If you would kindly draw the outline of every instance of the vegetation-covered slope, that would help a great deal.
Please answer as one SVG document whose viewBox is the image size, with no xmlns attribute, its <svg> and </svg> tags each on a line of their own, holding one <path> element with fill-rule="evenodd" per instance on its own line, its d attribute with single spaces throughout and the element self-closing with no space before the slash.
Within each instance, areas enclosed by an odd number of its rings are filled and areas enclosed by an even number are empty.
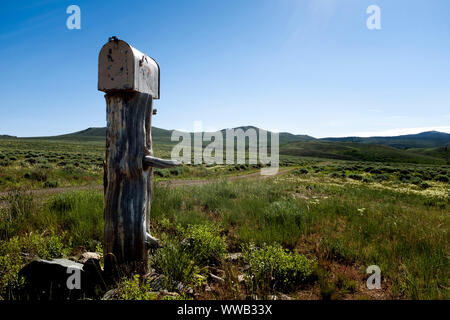
<svg viewBox="0 0 450 320">
<path fill-rule="evenodd" d="M 365 138 L 357 137 L 327 138 L 322 140 L 328 141 L 351 142 L 358 142 L 372 144 L 384 145 L 402 149 L 417 148 L 429 148 L 443 146 L 450 143 L 450 134 L 441 132 L 434 131 L 424 132 L 417 134 L 403 135 L 399 136 L 383 137 L 371 137 Z"/>
<path fill-rule="evenodd" d="M 388 162 L 402 162 L 413 163 L 436 164 L 443 164 L 447 163 L 444 159 L 393 148 L 391 147 L 369 144 L 350 142 L 311 141 L 313 142 L 294 142 L 281 146 L 280 150 L 280 154 L 285 155 L 322 158 L 348 160 L 365 161 Z"/>
</svg>

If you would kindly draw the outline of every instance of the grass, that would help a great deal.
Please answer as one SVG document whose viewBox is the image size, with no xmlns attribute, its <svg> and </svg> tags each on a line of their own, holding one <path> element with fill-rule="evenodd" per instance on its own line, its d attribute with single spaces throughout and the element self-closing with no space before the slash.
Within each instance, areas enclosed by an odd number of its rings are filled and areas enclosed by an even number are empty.
<svg viewBox="0 0 450 320">
<path fill-rule="evenodd" d="M 168 190 L 157 187 L 153 212 L 154 224 L 164 217 L 170 220 L 170 224 L 185 223 L 190 220 L 198 224 L 214 221 L 222 225 L 227 236 L 228 250 L 235 251 L 243 244 L 253 242 L 260 246 L 266 243 L 281 243 L 285 248 L 294 249 L 301 246 L 301 239 L 305 237 L 318 237 L 317 248 L 303 253 L 316 255 L 320 258 L 350 265 L 356 262 L 366 265 L 376 264 L 380 266 L 384 276 L 392 281 L 392 290 L 395 296 L 419 299 L 430 298 L 449 298 L 448 281 L 449 277 L 448 244 L 448 184 L 433 181 L 431 187 L 424 190 L 413 184 L 398 181 L 396 169 L 388 175 L 388 181 L 367 183 L 347 176 L 332 179 L 329 167 L 325 166 L 318 173 L 306 175 L 295 172 L 291 176 L 277 178 L 269 182 L 245 182 L 221 183 L 210 186 L 186 187 Z M 351 167 L 348 171 L 355 172 L 357 168 Z M 362 175 L 365 167 L 357 171 Z"/>
<path fill-rule="evenodd" d="M 249 265 L 247 278 L 251 293 L 265 299 L 277 289 L 284 291 L 290 291 L 297 285 L 311 278 L 317 266 L 315 261 L 307 258 L 303 255 L 287 251 L 277 244 L 263 244 L 261 248 L 256 247 L 253 243 L 243 245 L 243 251 L 244 261 Z"/>
<path fill-rule="evenodd" d="M 164 248 L 153 253 L 151 262 L 154 269 L 165 275 L 167 288 L 172 290 L 179 281 L 202 293 L 212 267 L 223 270 L 225 282 L 214 295 L 199 297 L 220 298 L 245 298 L 254 294 L 265 297 L 280 293 L 301 296 L 301 292 L 319 286 L 318 295 L 324 298 L 338 298 L 349 294 L 362 298 L 367 297 L 359 288 L 362 282 L 341 274 L 334 277 L 329 266 L 346 266 L 364 275 L 364 267 L 375 264 L 381 267 L 384 282 L 394 297 L 420 299 L 449 299 L 449 183 L 450 171 L 448 165 L 415 164 L 311 159 L 285 156 L 282 164 L 294 168 L 289 174 L 263 180 L 220 181 L 205 185 L 173 187 L 163 183 L 156 182 L 151 218 L 152 232 L 163 241 Z M 80 191 L 55 194 L 43 200 L 24 190 L 14 189 L 0 198 L 7 206 L 0 206 L 0 295 L 6 299 L 14 299 L 14 288 L 21 285 L 16 273 L 30 259 L 36 256 L 47 258 L 75 255 L 80 252 L 99 250 L 103 236 L 103 195 L 101 191 Z M 0 167 L 0 189 L 7 190 L 15 187 L 42 188 L 101 183 L 103 171 L 100 165 L 104 146 L 94 141 L 87 143 L 29 140 L 24 148 L 12 139 L 3 139 L 0 143 Z M 209 179 L 258 171 L 257 166 L 240 165 L 236 166 L 186 166 L 172 170 L 159 170 L 154 173 L 157 180 L 202 178 Z M 145 280 L 132 278 L 121 282 L 122 299 L 153 299 Z M 228 253 L 243 252 L 243 261 L 231 262 L 226 259 Z M 238 278 L 243 275 L 252 281 L 239 282 Z"/>
</svg>

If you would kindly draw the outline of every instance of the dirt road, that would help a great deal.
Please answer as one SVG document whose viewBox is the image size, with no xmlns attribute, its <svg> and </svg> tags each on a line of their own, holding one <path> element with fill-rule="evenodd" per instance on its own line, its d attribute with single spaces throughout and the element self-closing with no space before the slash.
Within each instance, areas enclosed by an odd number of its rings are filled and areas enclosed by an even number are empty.
<svg viewBox="0 0 450 320">
<path fill-rule="evenodd" d="M 223 181 L 232 181 L 250 179 L 263 179 L 272 177 L 274 176 L 262 176 L 259 171 L 253 173 L 240 175 L 230 176 L 226 176 L 222 178 L 218 179 L 208 179 L 188 180 L 180 179 L 166 180 L 158 181 L 158 183 L 169 186 L 174 187 L 180 186 L 199 185 L 203 185 Z M 67 187 L 51 188 L 31 190 L 32 194 L 37 197 L 41 197 L 50 195 L 69 191 L 88 190 L 100 190 L 104 189 L 102 185 L 93 185 L 89 186 L 71 186 Z M 6 206 L 6 201 L 2 200 L 4 196 L 8 195 L 8 192 L 0 192 L 0 208 Z M 294 169 L 292 168 L 285 168 L 279 170 L 275 177 L 284 174 Z"/>
</svg>

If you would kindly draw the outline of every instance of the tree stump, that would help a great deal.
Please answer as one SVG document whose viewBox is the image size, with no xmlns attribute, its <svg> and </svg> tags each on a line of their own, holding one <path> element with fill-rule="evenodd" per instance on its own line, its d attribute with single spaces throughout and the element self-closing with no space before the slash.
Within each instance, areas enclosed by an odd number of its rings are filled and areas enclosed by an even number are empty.
<svg viewBox="0 0 450 320">
<path fill-rule="evenodd" d="M 105 95 L 107 106 L 106 162 L 105 218 L 104 235 L 105 270 L 117 275 L 117 272 L 137 272 L 143 274 L 148 273 L 148 256 L 147 237 L 150 233 L 149 222 L 152 195 L 153 169 L 148 166 L 144 167 L 144 157 L 151 154 L 152 147 L 151 136 L 151 118 L 153 110 L 153 99 L 149 94 L 136 92 L 129 93 L 110 93 Z M 121 268 L 127 270 L 117 270 Z"/>
</svg>

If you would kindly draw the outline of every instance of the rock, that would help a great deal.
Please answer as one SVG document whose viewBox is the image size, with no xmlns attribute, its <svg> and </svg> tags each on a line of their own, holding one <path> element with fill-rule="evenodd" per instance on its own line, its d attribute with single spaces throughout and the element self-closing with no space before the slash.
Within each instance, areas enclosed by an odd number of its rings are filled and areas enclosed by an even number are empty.
<svg viewBox="0 0 450 320">
<path fill-rule="evenodd" d="M 117 298 L 118 296 L 118 291 L 117 287 L 106 292 L 101 299 L 102 300 L 113 300 Z"/>
<path fill-rule="evenodd" d="M 218 277 L 224 278 L 225 276 L 225 271 L 221 269 L 214 267 L 209 267 L 210 272 L 217 276 L 220 276 Z"/>
<path fill-rule="evenodd" d="M 238 277 L 238 282 L 241 283 L 245 281 L 245 275 L 243 274 L 239 274 Z"/>
<path fill-rule="evenodd" d="M 194 238 L 190 237 L 191 238 L 186 238 L 182 240 L 180 244 L 184 247 L 188 247 L 192 246 L 195 240 Z"/>
<path fill-rule="evenodd" d="M 187 289 L 187 287 L 182 283 L 178 281 L 175 281 L 174 285 L 174 289 L 178 292 L 185 292 Z"/>
<path fill-rule="evenodd" d="M 150 282 L 150 286 L 152 290 L 160 292 L 166 289 L 166 278 L 165 276 L 160 274 L 155 273 L 150 275 L 149 274 L 148 278 Z M 182 283 L 178 281 L 174 281 L 172 285 L 174 290 L 181 293 L 186 292 L 190 289 L 186 286 Z"/>
<path fill-rule="evenodd" d="M 206 285 L 204 290 L 206 291 L 204 292 L 211 292 L 212 290 L 210 286 Z"/>
<path fill-rule="evenodd" d="M 19 272 L 19 277 L 24 277 L 24 284 L 23 288 L 18 295 L 21 299 L 32 300 L 70 300 L 100 296 L 105 288 L 102 276 L 102 272 L 98 260 L 90 259 L 84 265 L 67 259 L 61 259 L 47 260 L 37 259 L 24 266 Z"/>
<path fill-rule="evenodd" d="M 242 255 L 241 251 L 236 253 L 231 253 L 226 256 L 226 259 L 232 261 L 236 261 L 240 259 Z"/>
<path fill-rule="evenodd" d="M 166 277 L 163 275 L 157 275 L 151 280 L 150 281 L 150 287 L 153 289 L 151 290 L 159 291 L 163 290 L 165 285 Z"/>
<path fill-rule="evenodd" d="M 218 283 L 225 283 L 225 280 L 222 278 L 211 273 L 210 272 L 209 277 L 213 282 Z"/>
<path fill-rule="evenodd" d="M 176 292 L 170 292 L 166 290 L 161 290 L 159 293 L 164 297 L 179 297 L 179 294 Z"/>
<path fill-rule="evenodd" d="M 83 264 L 83 269 L 85 276 L 85 283 L 88 285 L 85 285 L 84 292 L 87 296 L 94 297 L 101 296 L 106 289 L 106 284 L 103 278 L 103 271 L 101 267 L 98 259 L 90 258 Z"/>
<path fill-rule="evenodd" d="M 78 260 L 79 263 L 83 263 L 84 264 L 87 260 L 92 259 L 100 260 L 102 256 L 98 253 L 94 252 L 84 252 Z"/>
<path fill-rule="evenodd" d="M 150 282 L 154 280 L 155 279 L 161 275 L 159 274 L 152 269 L 150 272 L 143 276 L 144 279 Z"/>
<path fill-rule="evenodd" d="M 280 296 L 280 300 L 291 300 L 293 299 L 285 294 L 283 294 Z"/>
</svg>

